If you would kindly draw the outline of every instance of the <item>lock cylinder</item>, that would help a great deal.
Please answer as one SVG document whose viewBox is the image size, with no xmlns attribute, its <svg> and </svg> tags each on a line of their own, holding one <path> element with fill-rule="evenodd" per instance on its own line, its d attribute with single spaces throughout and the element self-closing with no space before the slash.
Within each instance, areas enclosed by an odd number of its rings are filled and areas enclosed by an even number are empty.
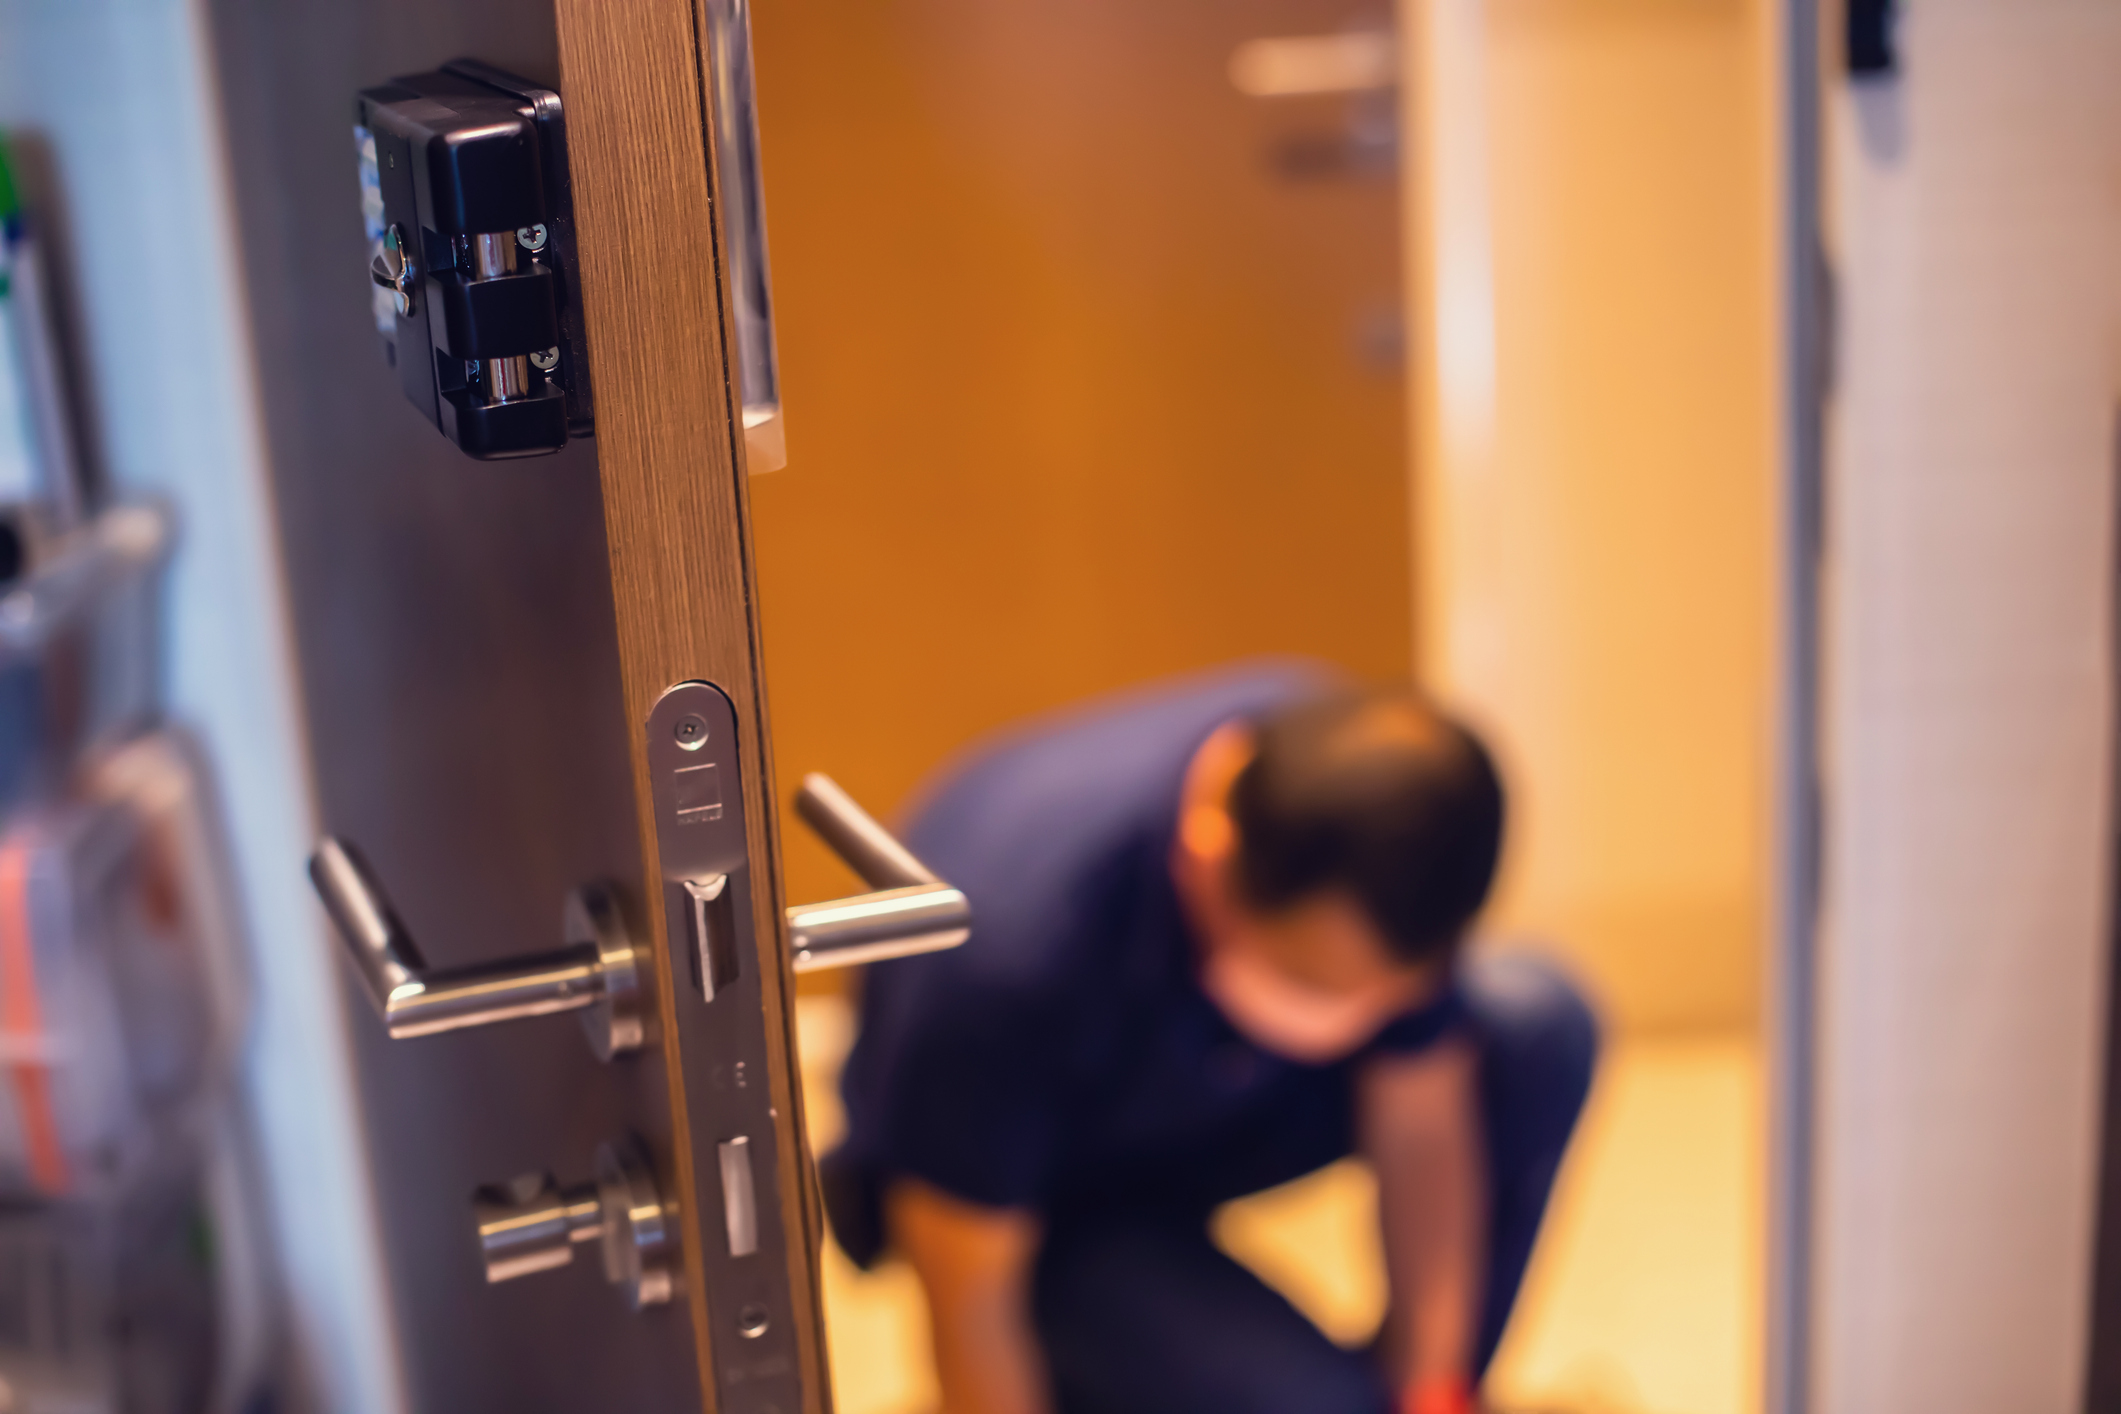
<svg viewBox="0 0 2121 1414">
<path fill-rule="evenodd" d="M 528 352 L 469 361 L 467 366 L 474 378 L 483 383 L 488 404 L 516 401 L 533 396 L 530 358 Z M 518 238 L 515 231 L 473 234 L 467 243 L 470 255 L 468 281 L 482 283 L 516 277 Z"/>
</svg>

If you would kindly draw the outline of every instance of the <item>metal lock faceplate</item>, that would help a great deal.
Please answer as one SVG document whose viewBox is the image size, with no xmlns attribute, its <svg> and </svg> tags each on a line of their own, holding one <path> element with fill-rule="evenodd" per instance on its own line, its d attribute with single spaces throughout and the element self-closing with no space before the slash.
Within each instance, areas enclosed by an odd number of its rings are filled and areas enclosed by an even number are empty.
<svg viewBox="0 0 2121 1414">
<path fill-rule="evenodd" d="M 690 681 L 667 689 L 649 715 L 646 746 L 653 782 L 656 838 L 683 1079 L 693 1128 L 694 1192 L 685 1195 L 699 1215 L 706 1289 L 698 1294 L 709 1321 L 711 1353 L 722 1408 L 744 1414 L 771 1408 L 792 1412 L 802 1407 L 788 1243 L 795 1224 L 782 1216 L 776 1122 L 767 1069 L 767 1017 L 755 927 L 736 716 L 727 696 L 711 684 Z"/>
<path fill-rule="evenodd" d="M 575 273 L 575 241 L 564 127 L 558 94 L 475 61 L 459 60 L 434 73 L 405 76 L 359 94 L 356 119 L 378 328 L 408 398 L 466 453 L 484 460 L 550 453 L 593 428 L 593 409 Z"/>
</svg>

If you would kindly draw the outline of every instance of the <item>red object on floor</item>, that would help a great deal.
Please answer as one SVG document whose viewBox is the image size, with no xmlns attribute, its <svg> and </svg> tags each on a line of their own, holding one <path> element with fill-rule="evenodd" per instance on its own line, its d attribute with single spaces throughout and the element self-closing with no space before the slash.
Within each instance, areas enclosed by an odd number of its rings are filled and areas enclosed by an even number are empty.
<svg viewBox="0 0 2121 1414">
<path fill-rule="evenodd" d="M 1472 1387 L 1466 1379 L 1455 1377 L 1427 1380 L 1408 1388 L 1402 1401 L 1401 1414 L 1476 1414 L 1477 1407 Z"/>
</svg>

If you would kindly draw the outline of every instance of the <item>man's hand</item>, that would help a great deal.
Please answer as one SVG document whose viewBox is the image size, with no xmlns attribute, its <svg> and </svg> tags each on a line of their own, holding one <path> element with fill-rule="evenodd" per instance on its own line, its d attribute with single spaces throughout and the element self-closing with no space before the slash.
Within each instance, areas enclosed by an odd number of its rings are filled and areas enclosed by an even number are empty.
<svg viewBox="0 0 2121 1414">
<path fill-rule="evenodd" d="M 1382 1344 L 1390 1374 L 1403 1392 L 1404 1414 L 1464 1414 L 1472 1409 L 1472 1377 L 1487 1253 L 1486 1173 L 1477 1095 L 1477 1056 L 1470 1044 L 1454 1040 L 1414 1056 L 1373 1060 L 1357 1082 L 1360 1146 L 1377 1173 L 1385 1255 L 1392 1300 Z"/>
<path fill-rule="evenodd" d="M 1396 1414 L 1480 1414 L 1481 1406 L 1468 1381 L 1462 1378 L 1451 1378 L 1408 1387 L 1402 1398 Z"/>
<path fill-rule="evenodd" d="M 922 1282 L 930 1307 L 933 1345 L 941 1393 L 941 1414 L 1048 1414 L 1050 1403 L 1046 1375 L 1030 1314 L 1030 1276 L 1042 1237 L 1039 1221 L 1032 1213 L 972 1205 L 916 1180 L 899 1180 L 887 1190 L 885 1201 L 891 1244 L 905 1254 Z"/>
</svg>

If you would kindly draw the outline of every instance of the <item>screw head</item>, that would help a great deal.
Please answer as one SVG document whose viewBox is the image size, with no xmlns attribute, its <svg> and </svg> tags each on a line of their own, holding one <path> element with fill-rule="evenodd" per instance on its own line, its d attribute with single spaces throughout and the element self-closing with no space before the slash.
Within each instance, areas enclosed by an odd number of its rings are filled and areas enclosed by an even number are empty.
<svg viewBox="0 0 2121 1414">
<path fill-rule="evenodd" d="M 534 253 L 543 249 L 548 242 L 548 230 L 542 222 L 517 229 L 516 238 L 522 247 Z"/>
<path fill-rule="evenodd" d="M 549 372 L 556 368 L 561 353 L 556 346 L 545 350 L 531 353 L 528 357 L 531 364 L 542 372 Z"/>
<path fill-rule="evenodd" d="M 673 735 L 675 742 L 682 749 L 695 752 L 704 746 L 708 738 L 708 725 L 704 718 L 695 713 L 688 713 L 674 724 Z"/>
</svg>

